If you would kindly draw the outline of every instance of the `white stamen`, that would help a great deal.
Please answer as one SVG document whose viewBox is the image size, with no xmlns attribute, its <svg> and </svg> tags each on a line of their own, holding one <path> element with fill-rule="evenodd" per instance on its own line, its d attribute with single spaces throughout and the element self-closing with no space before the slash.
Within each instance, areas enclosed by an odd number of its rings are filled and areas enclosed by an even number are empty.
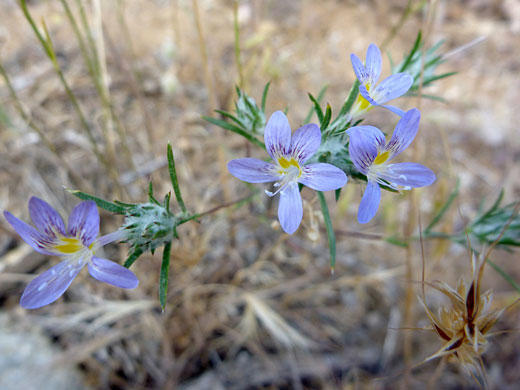
<svg viewBox="0 0 520 390">
<path fill-rule="evenodd" d="M 297 180 L 300 174 L 300 170 L 294 166 L 292 166 L 285 170 L 285 173 L 281 175 L 281 179 L 280 182 L 276 182 L 273 186 L 279 188 L 274 192 L 269 191 L 265 189 L 265 193 L 269 196 L 272 197 L 284 190 L 292 183 L 297 183 Z"/>
</svg>

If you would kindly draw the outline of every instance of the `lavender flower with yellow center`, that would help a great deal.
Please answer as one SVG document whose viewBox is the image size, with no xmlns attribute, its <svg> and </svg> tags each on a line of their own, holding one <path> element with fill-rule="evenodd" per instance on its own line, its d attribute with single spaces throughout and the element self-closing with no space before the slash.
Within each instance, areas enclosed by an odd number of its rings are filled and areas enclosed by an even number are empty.
<svg viewBox="0 0 520 390">
<path fill-rule="evenodd" d="M 375 215 L 379 206 L 381 195 L 380 185 L 388 186 L 398 190 L 409 190 L 413 188 L 427 186 L 433 183 L 437 177 L 432 171 L 423 165 L 415 163 L 389 163 L 393 159 L 409 146 L 417 134 L 420 118 L 420 112 L 416 109 L 412 109 L 405 114 L 397 124 L 390 141 L 386 142 L 384 134 L 374 126 L 357 126 L 350 128 L 347 132 L 350 138 L 349 147 L 349 154 L 356 168 L 367 177 L 368 183 L 358 210 L 358 223 L 368 223 Z"/>
<path fill-rule="evenodd" d="M 484 378 L 484 374 L 481 356 L 487 347 L 491 329 L 506 309 L 491 310 L 493 295 L 492 289 L 481 293 L 481 281 L 486 260 L 484 255 L 479 258 L 473 253 L 472 260 L 472 268 L 473 274 L 471 282 L 467 284 L 461 277 L 455 290 L 443 282 L 438 281 L 429 285 L 449 298 L 452 305 L 440 308 L 438 315 L 434 314 L 427 306 L 424 300 L 419 298 L 428 316 L 434 331 L 445 343 L 437 352 L 426 358 L 423 362 L 446 356 L 453 358 L 461 364 L 471 376 L 478 374 Z"/>
<path fill-rule="evenodd" d="M 365 65 L 362 62 L 355 54 L 351 54 L 351 61 L 356 76 L 360 83 L 359 94 L 351 110 L 351 114 L 352 118 L 358 117 L 371 109 L 375 106 L 382 106 L 386 108 L 402 117 L 404 113 L 401 109 L 388 105 L 384 104 L 405 94 L 413 84 L 413 77 L 406 73 L 400 73 L 394 74 L 384 79 L 380 84 L 376 85 L 380 77 L 382 61 L 380 50 L 375 44 L 370 44 L 367 50 Z"/>
<path fill-rule="evenodd" d="M 137 287 L 138 279 L 131 271 L 109 260 L 94 256 L 96 252 L 103 246 L 111 242 L 124 238 L 124 232 L 119 230 L 96 239 L 99 232 L 99 216 L 96 205 L 93 201 L 85 201 L 78 204 L 72 211 L 70 215 L 67 230 L 60 215 L 46 202 L 36 197 L 32 197 L 29 201 L 29 212 L 36 229 L 15 217 L 9 211 L 4 211 L 4 216 L 14 229 L 33 249 L 42 254 L 62 257 L 64 260 L 31 281 L 23 292 L 20 302 L 21 306 L 28 309 L 34 309 L 51 303 L 58 299 L 66 290 L 83 267 L 87 264 L 90 275 L 98 280 L 119 287 L 129 289 Z"/>
<path fill-rule="evenodd" d="M 319 127 L 315 124 L 308 124 L 301 127 L 291 136 L 291 128 L 285 115 L 280 111 L 273 113 L 265 128 L 264 137 L 267 150 L 274 163 L 269 163 L 253 158 L 244 158 L 232 160 L 228 164 L 228 171 L 241 180 L 252 183 L 276 182 L 274 185 L 276 189 L 273 193 L 266 190 L 266 194 L 271 197 L 280 194 L 280 200 L 278 208 L 278 215 L 281 226 L 284 231 L 290 234 L 294 233 L 299 226 L 303 215 L 302 202 L 298 186 L 298 182 L 317 191 L 326 191 L 333 190 L 343 187 L 347 182 L 347 177 L 343 171 L 331 164 L 323 163 L 304 164 L 319 148 L 321 141 L 321 133 Z"/>
</svg>

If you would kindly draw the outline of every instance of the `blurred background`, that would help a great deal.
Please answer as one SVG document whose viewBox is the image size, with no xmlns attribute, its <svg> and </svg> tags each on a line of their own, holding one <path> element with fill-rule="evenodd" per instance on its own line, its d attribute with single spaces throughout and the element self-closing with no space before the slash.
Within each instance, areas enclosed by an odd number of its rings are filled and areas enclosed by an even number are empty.
<svg viewBox="0 0 520 390">
<path fill-rule="evenodd" d="M 363 186 L 351 179 L 337 202 L 327 193 L 337 237 L 337 265 L 331 276 L 327 240 L 319 203 L 313 191 L 304 190 L 304 220 L 292 237 L 282 233 L 276 217 L 276 203 L 260 192 L 248 206 L 222 209 L 198 221 L 182 225 L 173 246 L 167 306 L 162 314 L 157 295 L 161 255 L 145 254 L 131 267 L 141 280 L 138 289 L 125 291 L 101 284 L 83 271 L 61 299 L 46 307 L 29 311 L 18 306 L 20 296 L 28 281 L 58 261 L 33 252 L 0 217 L 0 389 L 376 389 L 413 388 L 474 389 L 480 386 L 454 362 L 439 366 L 439 359 L 406 371 L 438 350 L 443 343 L 433 331 L 417 330 L 430 324 L 416 297 L 420 292 L 422 255 L 417 240 L 406 249 L 390 244 L 387 239 L 417 232 L 418 215 L 426 225 L 460 182 L 459 196 L 438 227 L 443 232 L 461 231 L 480 209 L 491 205 L 503 188 L 505 204 L 519 198 L 520 190 L 520 109 L 520 3 L 516 0 L 371 0 L 367 1 L 247 0 L 67 0 L 27 1 L 27 9 L 45 42 L 45 26 L 52 42 L 52 61 L 16 0 L 0 0 L 0 207 L 29 222 L 27 203 L 31 194 L 43 198 L 65 217 L 78 201 L 64 187 L 78 189 L 111 200 L 145 202 L 150 179 L 159 198 L 171 190 L 166 159 L 166 142 L 173 145 L 181 189 L 190 212 L 202 212 L 247 196 L 252 190 L 226 172 L 227 161 L 248 155 L 264 157 L 265 152 L 250 148 L 241 137 L 205 122 L 200 115 L 218 116 L 214 109 L 232 110 L 237 84 L 259 103 L 265 83 L 271 81 L 265 116 L 286 107 L 293 130 L 302 124 L 311 106 L 307 93 L 317 94 L 325 84 L 328 88 L 323 100 L 337 114 L 355 79 L 348 56 L 353 52 L 363 59 L 369 43 L 379 44 L 383 54 L 383 78 L 391 73 L 387 53 L 398 63 L 411 48 L 419 30 L 423 31 L 427 48 L 444 39 L 440 52 L 447 54 L 439 72 L 459 72 L 422 91 L 443 98 L 444 102 L 408 96 L 393 104 L 404 109 L 418 107 L 423 112 L 419 134 L 402 161 L 417 161 L 430 167 L 439 177 L 433 186 L 407 194 L 384 193 L 378 216 L 365 226 L 355 220 Z M 493 338 L 483 359 L 491 389 L 516 389 L 520 380 L 520 338 L 517 333 L 520 312 L 514 308 L 504 314 L 494 330 L 507 331 Z M 455 284 L 460 276 L 471 277 L 470 257 L 465 247 L 442 240 L 424 240 L 425 279 Z M 505 307 L 517 298 L 519 293 L 489 266 L 483 278 L 484 289 L 493 288 L 495 307 Z M 520 281 L 518 253 L 496 249 L 490 257 L 514 279 Z M 364 121 L 390 133 L 397 117 L 382 109 L 373 109 Z M 101 211 L 101 233 L 113 232 L 122 222 L 122 217 Z M 105 256 L 122 264 L 129 251 L 125 244 L 105 247 Z M 432 289 L 425 290 L 432 311 L 447 301 Z M 239 44 L 237 67 L 236 30 Z"/>
</svg>

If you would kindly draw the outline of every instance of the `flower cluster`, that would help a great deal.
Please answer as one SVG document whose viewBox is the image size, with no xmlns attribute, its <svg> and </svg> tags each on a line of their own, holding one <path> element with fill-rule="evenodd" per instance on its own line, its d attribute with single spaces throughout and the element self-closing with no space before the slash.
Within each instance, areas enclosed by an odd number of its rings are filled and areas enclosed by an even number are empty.
<svg viewBox="0 0 520 390">
<path fill-rule="evenodd" d="M 62 257 L 63 261 L 48 270 L 31 281 L 24 291 L 20 301 L 21 306 L 28 309 L 38 308 L 53 302 L 62 295 L 85 265 L 87 265 L 89 272 L 95 279 L 121 288 L 132 289 L 138 286 L 138 280 L 132 271 L 109 260 L 94 255 L 98 250 L 109 243 L 124 238 L 124 233 L 120 230 L 98 238 L 100 220 L 96 205 L 93 201 L 85 201 L 78 204 L 72 211 L 70 215 L 67 229 L 59 214 L 46 202 L 33 196 L 29 201 L 29 213 L 36 228 L 29 225 L 14 216 L 9 211 L 3 211 L 6 219 L 21 237 L 25 241 L 36 251 L 43 254 Z"/>
<path fill-rule="evenodd" d="M 360 126 L 348 127 L 340 132 L 348 134 L 348 158 L 360 174 L 364 176 L 368 183 L 359 208 L 358 219 L 359 223 L 367 223 L 374 217 L 379 206 L 381 194 L 380 185 L 396 190 L 407 190 L 432 184 L 436 178 L 435 174 L 429 169 L 417 163 L 391 163 L 391 161 L 410 145 L 418 132 L 420 117 L 420 113 L 416 108 L 406 112 L 385 103 L 406 93 L 413 83 L 413 78 L 407 73 L 392 74 L 377 85 L 381 72 L 381 54 L 376 44 L 371 44 L 367 51 L 365 65 L 355 54 L 351 55 L 352 66 L 359 82 L 359 93 L 346 115 L 347 123 L 376 106 L 383 106 L 401 117 L 390 140 L 386 143 L 384 134 L 374 126 Z M 266 147 L 273 163 L 252 158 L 234 159 L 228 165 L 229 172 L 241 180 L 252 183 L 275 182 L 276 192 L 265 191 L 270 197 L 280 193 L 278 216 L 283 230 L 290 234 L 295 232 L 302 219 L 302 204 L 298 184 L 299 183 L 318 191 L 341 189 L 347 182 L 344 165 L 320 162 L 303 165 L 320 150 L 319 155 L 339 155 L 340 160 L 347 159 L 340 155 L 345 148 L 342 137 L 332 131 L 324 132 L 330 121 L 330 106 L 325 116 L 312 96 L 322 129 L 315 124 L 305 125 L 297 130 L 291 138 L 291 130 L 286 116 L 280 111 L 275 112 L 268 121 L 264 135 Z M 320 142 L 331 134 L 337 136 L 324 143 Z M 319 156 L 312 161 L 320 160 Z"/>
</svg>

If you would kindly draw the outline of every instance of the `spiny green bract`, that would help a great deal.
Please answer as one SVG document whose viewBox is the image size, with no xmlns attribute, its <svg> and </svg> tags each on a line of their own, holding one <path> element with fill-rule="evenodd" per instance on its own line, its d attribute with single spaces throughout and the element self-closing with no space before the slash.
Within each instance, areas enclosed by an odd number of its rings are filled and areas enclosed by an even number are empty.
<svg viewBox="0 0 520 390">
<path fill-rule="evenodd" d="M 123 226 L 127 233 L 126 240 L 133 248 L 139 248 L 143 253 L 149 250 L 153 253 L 155 249 L 171 241 L 174 237 L 177 220 L 173 214 L 163 207 L 159 205 L 151 203 L 143 203 L 127 208 L 125 215 L 125 220 Z"/>
</svg>

